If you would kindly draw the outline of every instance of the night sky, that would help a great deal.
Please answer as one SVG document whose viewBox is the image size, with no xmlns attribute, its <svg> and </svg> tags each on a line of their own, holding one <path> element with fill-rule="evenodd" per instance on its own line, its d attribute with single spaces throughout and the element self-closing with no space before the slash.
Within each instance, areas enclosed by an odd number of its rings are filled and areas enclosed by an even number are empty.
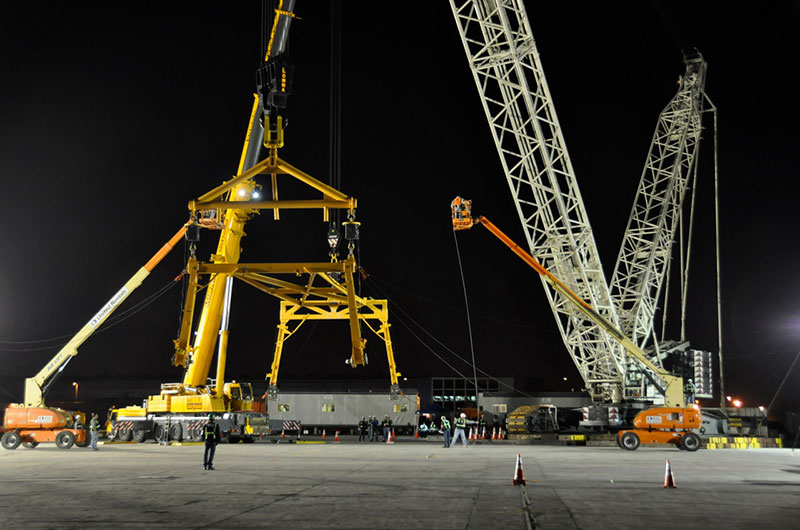
<svg viewBox="0 0 800 530">
<path fill-rule="evenodd" d="M 78 330 L 188 218 L 187 203 L 236 173 L 261 53 L 261 2 L 139 2 L 96 5 L 41 2 L 18 4 L 0 19 L 0 55 L 4 72 L 0 102 L 0 200 L 6 228 L 0 232 L 0 361 L 4 400 L 21 395 L 23 377 L 35 374 L 65 338 Z M 709 64 L 706 91 L 719 109 L 723 332 L 726 391 L 753 406 L 770 403 L 800 344 L 798 252 L 794 177 L 799 164 L 794 69 L 800 8 L 796 2 L 527 2 L 529 17 L 605 269 L 610 277 L 659 112 L 674 94 L 683 67 L 681 50 L 699 49 Z M 470 354 L 464 299 L 448 205 L 455 194 L 473 199 L 475 209 L 522 243 L 524 238 L 448 4 L 442 0 L 419 6 L 346 1 L 343 8 L 342 103 L 342 191 L 358 198 L 362 265 L 372 276 L 361 285 L 363 295 L 389 299 L 397 367 L 408 377 L 457 375 L 428 348 L 467 375 L 473 370 L 441 345 L 468 359 Z M 457 235 L 465 273 L 478 367 L 497 377 L 514 376 L 526 390 L 579 390 L 579 375 L 562 344 L 538 277 L 488 233 L 478 229 Z M 288 46 L 296 67 L 283 159 L 323 181 L 329 181 L 329 3 L 299 0 Z M 125 320 L 88 340 L 68 368 L 62 385 L 83 377 L 180 379 L 169 361 L 180 315 L 179 285 Z M 714 252 L 713 137 L 709 118 L 702 143 L 687 329 L 693 347 L 717 352 Z M 353 370 L 344 364 L 350 349 L 346 322 L 308 324 L 286 343 L 280 378 L 384 378 L 387 373 L 382 341 L 369 336 L 370 366 Z M 268 211 L 248 223 L 241 262 L 327 261 L 326 226 L 319 211 L 284 211 L 278 223 Z M 260 382 L 272 358 L 278 302 L 240 283 L 233 292 L 228 376 Z M 177 247 L 117 314 L 152 295 L 182 271 L 184 250 Z M 800 365 L 787 380 L 775 408 L 800 407 Z M 199 255 L 205 260 L 216 243 L 216 233 L 205 232 Z M 280 198 L 317 198 L 297 195 L 287 184 Z M 672 316 L 669 337 L 677 338 L 677 319 Z"/>
</svg>

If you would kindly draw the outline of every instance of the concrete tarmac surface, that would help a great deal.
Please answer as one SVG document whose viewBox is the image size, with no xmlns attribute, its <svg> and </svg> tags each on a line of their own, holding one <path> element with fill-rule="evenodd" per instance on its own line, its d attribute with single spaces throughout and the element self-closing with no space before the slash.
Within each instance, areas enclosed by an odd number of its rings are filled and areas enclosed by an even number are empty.
<svg viewBox="0 0 800 530">
<path fill-rule="evenodd" d="M 202 470 L 202 446 L 160 446 L 154 443 L 101 445 L 98 451 L 76 448 L 61 450 L 50 444 L 10 451 L 0 448 L 0 528 L 49 529 L 207 528 L 222 529 L 277 528 L 398 529 L 487 529 L 726 528 L 800 528 L 800 454 L 787 449 L 705 450 L 689 453 L 671 448 L 645 447 L 629 452 L 613 447 L 581 447 L 518 445 L 490 443 L 445 449 L 436 441 L 399 439 L 396 444 L 371 443 L 359 444 L 345 436 L 340 444 L 222 444 L 217 447 L 216 471 Z M 521 454 L 527 487 L 511 485 L 517 452 Z M 663 489 L 666 458 L 670 460 L 677 489 Z"/>
</svg>

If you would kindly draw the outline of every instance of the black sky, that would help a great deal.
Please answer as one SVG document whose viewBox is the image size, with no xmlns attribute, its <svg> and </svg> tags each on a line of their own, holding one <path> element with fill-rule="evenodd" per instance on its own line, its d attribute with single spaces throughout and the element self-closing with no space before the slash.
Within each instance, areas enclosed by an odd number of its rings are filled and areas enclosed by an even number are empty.
<svg viewBox="0 0 800 530">
<path fill-rule="evenodd" d="M 261 44 L 261 2 L 124 2 L 99 6 L 35 2 L 16 6 L 0 20 L 0 56 L 4 71 L 0 109 L 0 130 L 4 259 L 0 271 L 0 352 L 3 378 L 30 376 L 54 353 L 53 342 L 15 344 L 74 333 L 187 219 L 186 203 L 235 173 L 250 108 Z M 528 2 L 528 13 L 606 271 L 613 267 L 658 113 L 672 96 L 682 70 L 681 49 L 698 48 L 709 63 L 707 92 L 719 109 L 724 354 L 727 389 L 755 405 L 769 402 L 794 357 L 800 337 L 794 180 L 798 163 L 794 70 L 800 10 L 796 2 L 558 2 Z M 392 297 L 394 347 L 399 369 L 410 377 L 454 374 L 413 336 L 424 334 L 410 319 L 464 357 L 470 356 L 464 302 L 449 215 L 449 202 L 456 194 L 475 199 L 475 208 L 521 242 L 522 233 L 447 2 L 427 2 L 424 10 L 348 0 L 343 7 L 343 80 L 342 189 L 359 199 L 362 264 L 374 277 L 362 286 L 365 295 Z M 533 389 L 576 388 L 579 376 L 563 347 L 537 277 L 487 233 L 459 233 L 478 364 L 495 376 L 514 376 Z M 328 180 L 329 3 L 300 0 L 289 40 L 296 71 L 283 158 L 321 180 Z M 179 316 L 180 293 L 177 288 L 126 321 L 90 339 L 68 368 L 73 377 L 179 378 L 169 362 Z M 687 330 L 694 348 L 717 350 L 714 274 L 712 133 L 704 133 Z M 369 341 L 370 366 L 357 374 L 342 363 L 350 352 L 345 324 L 310 325 L 287 343 L 281 377 L 385 377 L 383 350 L 376 337 Z M 325 261 L 325 225 L 318 212 L 285 212 L 277 224 L 266 214 L 249 222 L 242 261 Z M 231 376 L 260 382 L 271 359 L 278 303 L 239 285 L 234 293 L 229 364 Z M 128 302 L 140 301 L 181 272 L 183 255 L 178 248 Z M 789 379 L 779 402 L 800 407 L 800 368 Z M 430 339 L 425 340 L 441 355 L 467 374 L 472 370 Z M 207 233 L 202 257 L 207 258 L 215 236 Z"/>
</svg>

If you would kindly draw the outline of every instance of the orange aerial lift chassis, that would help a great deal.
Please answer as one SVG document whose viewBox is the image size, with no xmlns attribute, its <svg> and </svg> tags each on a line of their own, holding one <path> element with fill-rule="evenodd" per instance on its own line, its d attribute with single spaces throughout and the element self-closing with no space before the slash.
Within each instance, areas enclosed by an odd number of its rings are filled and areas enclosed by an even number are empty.
<svg viewBox="0 0 800 530">
<path fill-rule="evenodd" d="M 3 434 L 0 442 L 5 449 L 14 450 L 21 444 L 25 447 L 34 448 L 41 442 L 55 442 L 59 448 L 68 449 L 75 444 L 84 445 L 86 441 L 86 431 L 75 426 L 75 418 L 80 417 L 81 422 L 86 426 L 86 418 L 84 413 L 46 406 L 44 398 L 49 389 L 63 371 L 71 359 L 78 354 L 78 349 L 114 312 L 144 280 L 156 266 L 184 236 L 186 229 L 185 225 L 142 267 L 106 303 L 56 354 L 39 373 L 25 380 L 24 403 L 10 404 L 6 409 L 2 428 Z"/>
</svg>

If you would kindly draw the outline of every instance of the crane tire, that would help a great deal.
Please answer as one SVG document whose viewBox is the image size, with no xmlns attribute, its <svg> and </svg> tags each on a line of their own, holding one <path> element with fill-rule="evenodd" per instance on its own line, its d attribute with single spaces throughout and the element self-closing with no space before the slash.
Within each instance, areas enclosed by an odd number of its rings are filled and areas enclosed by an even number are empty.
<svg viewBox="0 0 800 530">
<path fill-rule="evenodd" d="M 0 443 L 5 449 L 10 450 L 14 450 L 20 446 L 21 442 L 21 437 L 17 431 L 8 431 L 1 436 Z"/>
<path fill-rule="evenodd" d="M 56 434 L 55 442 L 58 448 L 63 449 L 68 449 L 72 447 L 75 442 L 75 438 L 72 432 L 68 431 L 62 431 Z"/>
<path fill-rule="evenodd" d="M 183 437 L 183 429 L 181 423 L 175 423 L 170 426 L 169 431 L 169 440 L 174 441 L 180 442 Z"/>
<path fill-rule="evenodd" d="M 141 429 L 134 429 L 132 433 L 132 440 L 137 443 L 142 443 L 146 438 L 147 433 L 145 430 Z"/>
<path fill-rule="evenodd" d="M 153 434 L 153 438 L 156 443 L 160 443 L 166 440 L 166 435 L 164 425 L 158 423 L 154 423 L 152 432 Z"/>
<path fill-rule="evenodd" d="M 126 442 L 131 441 L 132 437 L 132 431 L 127 429 L 119 429 L 117 432 L 115 439 L 122 442 Z"/>
<path fill-rule="evenodd" d="M 681 440 L 681 448 L 682 448 L 690 452 L 696 451 L 700 448 L 701 444 L 701 440 L 699 436 L 693 432 L 689 432 L 684 435 Z"/>
<path fill-rule="evenodd" d="M 639 436 L 632 432 L 625 432 L 620 439 L 620 444 L 624 449 L 629 450 L 636 450 L 640 445 L 640 441 Z"/>
</svg>

